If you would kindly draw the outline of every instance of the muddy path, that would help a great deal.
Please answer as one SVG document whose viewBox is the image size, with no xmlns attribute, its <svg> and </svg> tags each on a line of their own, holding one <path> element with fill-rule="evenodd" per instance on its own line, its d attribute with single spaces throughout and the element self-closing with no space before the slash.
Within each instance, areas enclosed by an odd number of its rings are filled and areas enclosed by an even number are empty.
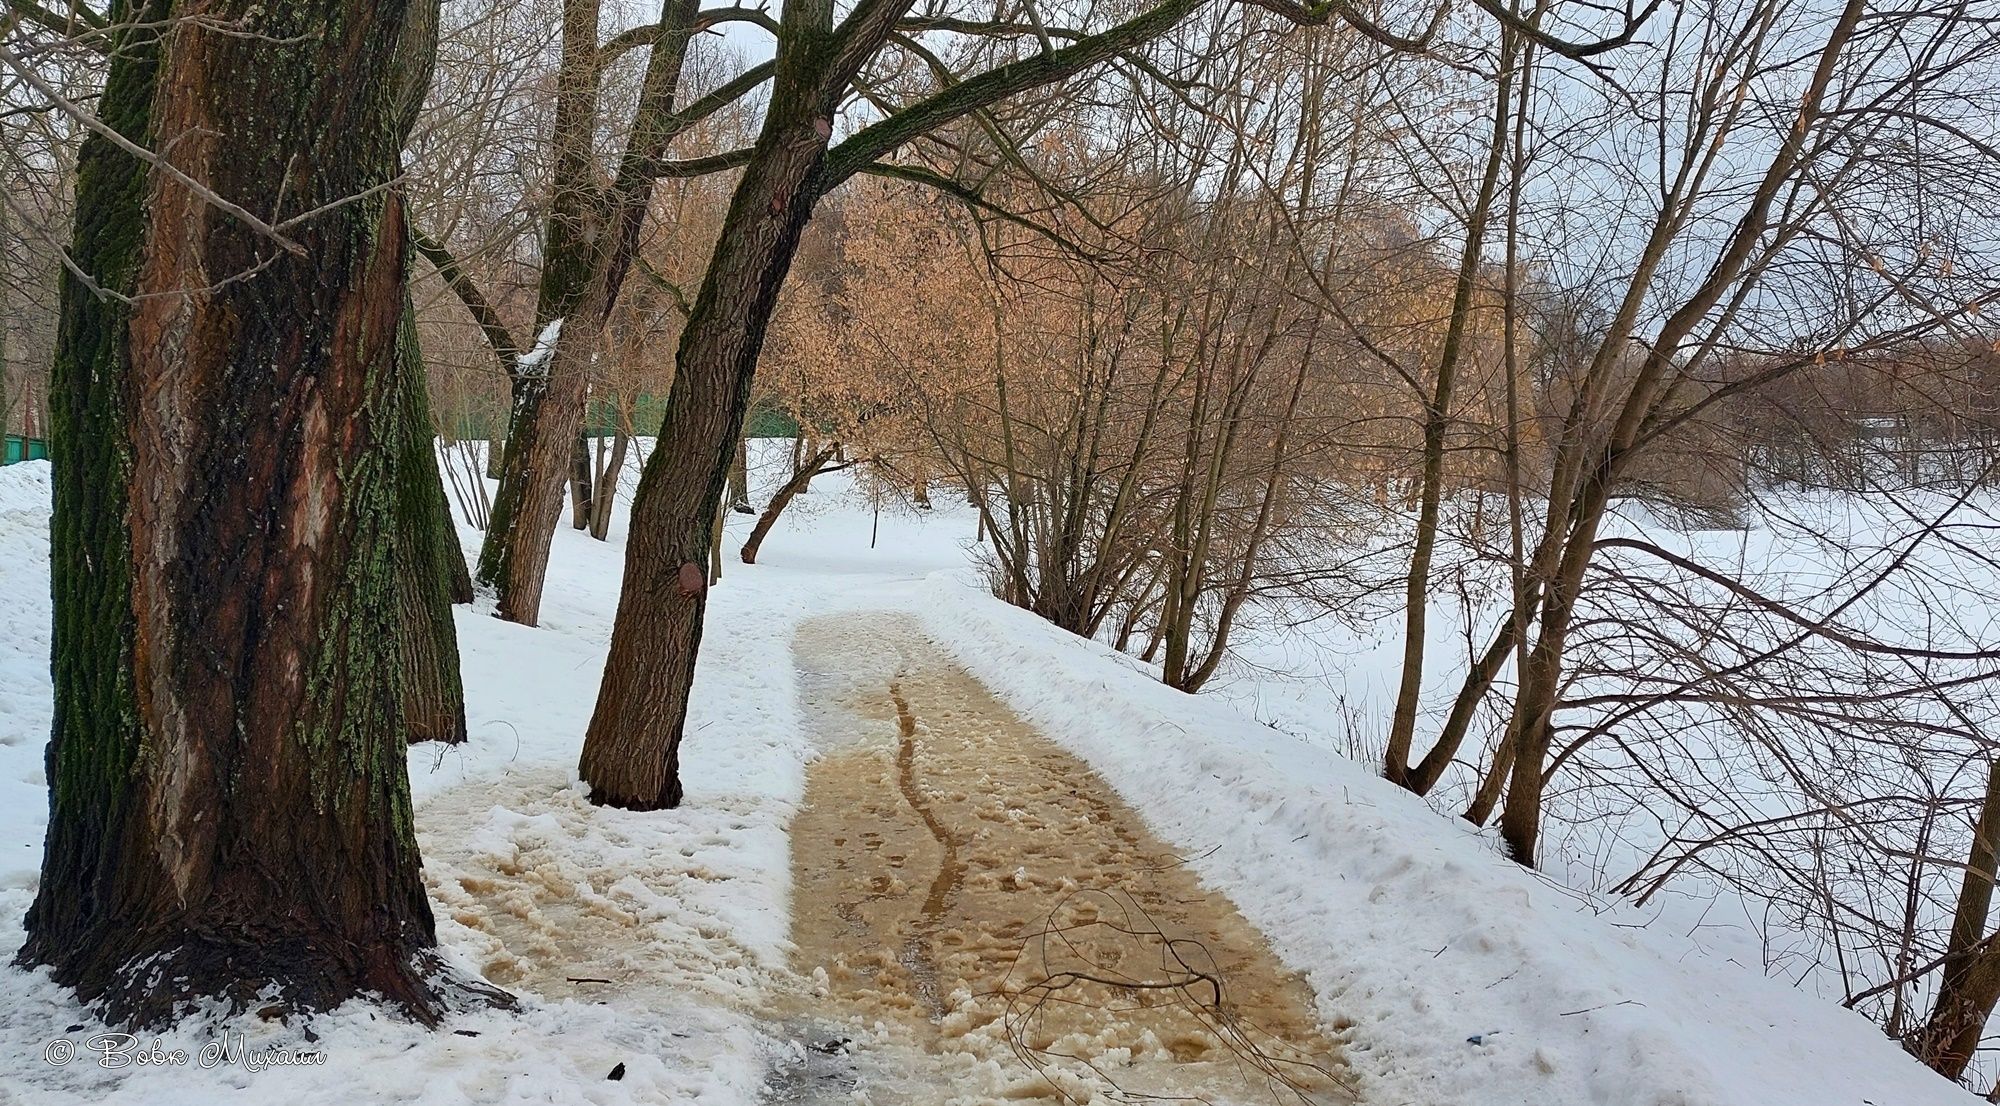
<svg viewBox="0 0 2000 1106">
<path fill-rule="evenodd" d="M 795 644 L 803 704 L 823 753 L 809 770 L 805 802 L 792 827 L 794 966 L 807 985 L 770 1015 L 794 1047 L 774 1070 L 767 1097 L 774 1103 L 937 1103 L 1169 1101 L 1331 1103 L 1353 1102 L 1335 1039 L 1316 1018 L 1312 995 L 1227 899 L 1204 886 L 1091 769 L 1024 723 L 899 616 L 875 615 L 805 623 Z"/>
</svg>

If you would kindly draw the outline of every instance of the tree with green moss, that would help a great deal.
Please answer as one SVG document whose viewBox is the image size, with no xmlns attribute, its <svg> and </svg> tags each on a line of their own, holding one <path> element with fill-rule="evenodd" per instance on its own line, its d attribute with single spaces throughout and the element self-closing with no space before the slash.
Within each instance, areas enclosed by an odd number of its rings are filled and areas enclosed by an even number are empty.
<svg viewBox="0 0 2000 1106">
<path fill-rule="evenodd" d="M 47 760 L 51 808 L 42 875 L 20 961 L 44 966 L 116 1024 L 161 1025 L 201 998 L 306 1011 L 372 993 L 421 1020 L 435 1020 L 458 985 L 441 972 L 415 838 L 405 764 L 404 660 L 398 641 L 403 483 L 411 468 L 415 370 L 403 359 L 408 230 L 395 182 L 410 121 L 408 87 L 421 70 L 436 0 L 118 1 L 109 12 L 110 68 L 77 173 L 75 229 L 52 386 L 56 483 L 52 529 L 55 719 Z"/>
</svg>

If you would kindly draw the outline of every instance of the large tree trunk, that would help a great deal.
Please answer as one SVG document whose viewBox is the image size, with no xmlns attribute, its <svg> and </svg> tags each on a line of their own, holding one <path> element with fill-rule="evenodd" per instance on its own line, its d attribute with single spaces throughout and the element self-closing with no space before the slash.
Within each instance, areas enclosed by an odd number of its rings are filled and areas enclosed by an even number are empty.
<svg viewBox="0 0 2000 1106">
<path fill-rule="evenodd" d="M 452 604 L 471 599 L 469 574 L 443 490 L 429 410 L 424 366 L 417 340 L 414 306 L 406 300 L 398 338 L 395 390 L 400 411 L 402 452 L 397 477 L 396 585 L 403 684 L 402 702 L 407 740 L 459 743 L 466 739 L 465 708 Z"/>
<path fill-rule="evenodd" d="M 817 180 L 831 126 L 813 105 L 814 95 L 794 89 L 777 93 L 755 152 L 737 188 L 699 293 L 681 336 L 665 419 L 635 495 L 621 595 L 600 693 L 582 752 L 579 770 L 596 803 L 641 810 L 675 807 L 682 797 L 677 759 L 703 624 L 713 514 L 721 505 L 729 466 L 748 411 L 754 370 L 773 307 L 819 193 Z"/>
<path fill-rule="evenodd" d="M 198 23 L 161 1 L 111 9 L 120 33 L 100 107 L 107 124 L 170 153 L 177 168 L 253 210 L 284 215 L 332 206 L 286 232 L 304 249 L 294 255 L 96 136 L 86 142 L 78 175 L 75 263 L 130 301 L 100 298 L 66 274 L 55 380 L 58 421 L 53 549 L 55 722 L 46 762 L 52 802 L 42 875 L 21 954 L 122 1025 L 162 1024 L 199 997 L 318 1010 L 370 992 L 427 1021 L 444 1008 L 408 793 L 396 639 L 397 481 L 403 434 L 393 377 L 404 290 L 406 232 L 400 199 L 381 188 L 396 176 L 404 134 L 395 110 L 398 42 L 416 6 L 404 0 L 305 0 L 287 5 L 212 4 Z M 259 35 L 231 30 L 247 18 Z"/>
<path fill-rule="evenodd" d="M 579 766 L 594 802 L 641 810 L 679 805 L 678 756 L 702 630 L 714 512 L 720 509 L 731 457 L 747 416 L 754 372 L 773 308 L 814 207 L 824 191 L 895 145 L 1002 98 L 1073 74 L 1168 31 L 1199 6 L 1199 0 L 1167 0 L 1100 35 L 990 72 L 984 85 L 958 85 L 955 99 L 932 99 L 933 111 L 877 123 L 876 140 L 847 139 L 844 157 L 829 169 L 827 148 L 836 109 L 863 65 L 893 33 L 907 3 L 859 4 L 835 27 L 832 0 L 794 0 L 783 7 L 766 121 L 745 164 L 678 347 L 675 374 L 659 439 L 635 494 L 622 590 L 605 672 Z"/>
<path fill-rule="evenodd" d="M 502 473 L 479 563 L 479 583 L 497 591 L 496 615 L 526 625 L 536 625 L 553 537 L 569 487 L 574 446 L 581 428 L 588 359 L 579 343 L 557 339 L 551 355 L 519 387 L 502 462 Z"/>
<path fill-rule="evenodd" d="M 544 256 L 536 309 L 534 349 L 515 376 L 499 485 L 478 566 L 478 582 L 497 591 L 496 614 L 507 620 L 535 626 L 552 536 L 558 522 L 582 423 L 588 361 L 585 350 L 594 344 L 595 327 L 575 317 L 590 314 L 585 304 L 605 227 L 593 148 L 597 113 L 599 65 L 599 0 L 563 0 L 563 35 L 552 136 L 554 194 L 544 229 Z"/>
<path fill-rule="evenodd" d="M 599 85 L 599 0 L 564 0 L 551 154 L 554 190 L 544 228 L 544 254 L 538 290 L 533 350 L 512 382 L 512 398 L 499 484 L 478 567 L 478 583 L 496 590 L 499 617 L 529 625 L 536 625 L 550 542 L 559 521 L 582 423 L 588 361 L 585 348 L 594 345 L 596 327 L 582 320 L 604 233 L 604 216 L 594 149 Z"/>
</svg>

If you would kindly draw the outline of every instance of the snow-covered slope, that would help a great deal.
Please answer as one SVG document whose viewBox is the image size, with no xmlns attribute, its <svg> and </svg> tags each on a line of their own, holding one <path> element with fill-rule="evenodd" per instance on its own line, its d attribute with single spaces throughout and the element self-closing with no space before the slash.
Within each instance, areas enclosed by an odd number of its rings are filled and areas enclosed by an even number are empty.
<svg viewBox="0 0 2000 1106">
<path fill-rule="evenodd" d="M 785 833 L 812 752 L 800 725 L 790 641 L 802 618 L 844 610 L 905 610 L 1012 707 L 1093 763 L 1206 880 L 1225 891 L 1314 985 L 1328 1022 L 1342 1024 L 1366 1103 L 1453 1106 L 1964 1104 L 1970 1097 L 1911 1062 L 1862 1019 L 1733 965 L 1698 959 L 1493 856 L 1486 841 L 1326 750 L 1259 725 L 1219 703 L 1166 690 L 1117 654 L 1066 635 L 983 594 L 966 567 L 972 517 L 961 509 L 874 517 L 827 479 L 786 516 L 754 568 L 731 563 L 715 592 L 683 761 L 688 800 L 678 812 L 641 815 L 589 807 L 573 772 L 614 609 L 623 543 L 559 533 L 541 628 L 521 629 L 471 609 L 459 612 L 472 737 L 464 747 L 412 751 L 412 783 L 441 942 L 458 965 L 504 978 L 617 977 L 621 986 L 503 1013 L 462 1014 L 433 1034 L 397 1024 L 362 1003 L 314 1021 L 314 1039 L 251 1019 L 186 1026 L 161 1042 L 195 1057 L 186 1066 L 102 1069 L 87 1055 L 51 1065 L 49 1041 L 83 1040 L 98 1028 L 40 973 L 0 968 L 0 1102 L 53 1103 L 753 1103 L 777 1044 L 759 1029 L 760 997 L 785 975 L 790 884 Z M 49 718 L 46 464 L 0 468 L 0 951 L 11 957 L 35 885 L 45 813 L 41 758 Z M 320 1051 L 323 1065 L 263 1069 L 199 1063 L 201 1045 L 235 1031 L 256 1042 Z M 748 519 L 731 518 L 733 550 Z"/>
<path fill-rule="evenodd" d="M 1210 883 L 1226 891 L 1290 962 L 1308 972 L 1327 1018 L 1355 1022 L 1349 1052 L 1375 1102 L 1701 1106 L 1897 1106 L 1966 1104 L 1972 1097 L 1909 1059 L 1864 1018 L 1733 965 L 1677 955 L 1680 945 L 1653 941 L 1638 917 L 1595 913 L 1587 900 L 1495 856 L 1489 841 L 1342 757 L 1251 721 L 1224 704 L 1167 689 L 1123 656 L 939 577 L 927 583 L 926 627 L 1003 700 L 1092 763 Z"/>
</svg>

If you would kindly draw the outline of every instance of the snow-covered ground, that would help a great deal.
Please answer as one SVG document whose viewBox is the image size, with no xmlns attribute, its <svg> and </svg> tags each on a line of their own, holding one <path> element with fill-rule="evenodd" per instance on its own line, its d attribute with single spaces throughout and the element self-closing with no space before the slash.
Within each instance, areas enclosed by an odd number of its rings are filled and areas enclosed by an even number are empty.
<svg viewBox="0 0 2000 1106">
<path fill-rule="evenodd" d="M 791 643 L 801 620 L 846 611 L 903 611 L 1019 714 L 1093 765 L 1208 884 L 1226 893 L 1315 988 L 1322 1016 L 1342 1033 L 1365 1103 L 1452 1106 L 1800 1106 L 1961 1104 L 1973 1099 L 1909 1060 L 1861 1017 L 1686 944 L 1496 858 L 1488 842 L 1335 753 L 1343 721 L 1331 711 L 1290 710 L 1281 733 L 1217 697 L 1191 698 L 1161 687 L 1130 659 L 1057 630 L 982 593 L 968 565 L 969 511 L 875 512 L 827 478 L 782 521 L 754 568 L 730 562 L 713 598 L 683 761 L 688 800 L 675 812 L 636 814 L 589 807 L 573 771 L 608 635 L 623 550 L 622 523 L 605 544 L 564 528 L 558 536 L 541 627 L 526 630 L 462 608 L 459 623 L 470 712 L 468 744 L 410 753 L 419 828 L 443 946 L 459 968 L 565 995 L 515 1013 L 462 1014 L 434 1033 L 415 1030 L 358 1003 L 298 1030 L 244 1019 L 185 1026 L 160 1044 L 189 1052 L 187 1065 L 103 1068 L 87 1053 L 58 1066 L 49 1045 L 101 1031 L 41 974 L 0 968 L 0 1103 L 216 1103 L 754 1103 L 771 1064 L 794 1047 L 762 1029 L 760 998 L 787 984 L 790 881 L 786 833 L 813 749 L 801 716 Z M 36 883 L 45 806 L 41 758 L 49 719 L 46 464 L 0 469 L 0 957 L 11 956 Z M 324 1064 L 267 1068 L 203 1064 L 202 1045 L 229 1035 L 323 1054 Z M 750 520 L 730 518 L 732 551 Z"/>
<path fill-rule="evenodd" d="M 1604 537 L 1640 541 L 1734 579 L 1845 635 L 1924 650 L 1924 659 L 1856 649 L 1801 633 L 1800 624 L 1658 555 L 1626 545 L 1604 549 L 1571 646 L 1564 742 L 1618 710 L 1614 724 L 1577 750 L 1551 782 L 1541 866 L 1566 886 L 1605 899 L 1634 872 L 1674 874 L 1648 902 L 1645 920 L 1655 937 L 1676 934 L 1680 952 L 1733 961 L 1833 1000 L 1903 976 L 1940 950 L 1903 941 L 1908 932 L 1940 938 L 1961 881 L 1949 858 L 1964 856 L 2000 713 L 1984 652 L 2000 635 L 2000 611 L 1988 600 L 2000 572 L 1986 536 L 2000 511 L 1989 491 L 1910 490 L 1874 498 L 1788 487 L 1765 490 L 1739 529 L 1693 529 L 1637 501 L 1620 502 Z M 1233 655 L 1203 692 L 1291 735 L 1372 765 L 1381 762 L 1399 675 L 1405 627 L 1397 592 L 1363 597 L 1339 618 L 1307 602 L 1270 606 L 1232 639 Z M 1471 498 L 1448 503 L 1449 527 L 1431 600 L 1418 754 L 1427 750 L 1469 667 L 1507 614 L 1505 567 L 1467 552 Z M 1509 699 L 1496 693 L 1475 716 L 1468 743 L 1429 800 L 1437 811 L 1464 811 Z M 1899 1002 L 1922 1008 L 1933 976 L 1903 994 L 1867 999 L 1880 1012 Z M 1400 546 L 1386 539 L 1378 573 L 1401 571 Z M 1766 700 L 1760 710 L 1732 711 L 1730 695 Z M 1824 705 L 1824 713 L 1786 709 L 1791 700 Z M 1948 705 L 1925 687 L 1953 688 Z M 1386 529 L 1408 524 L 1392 512 Z"/>
</svg>

